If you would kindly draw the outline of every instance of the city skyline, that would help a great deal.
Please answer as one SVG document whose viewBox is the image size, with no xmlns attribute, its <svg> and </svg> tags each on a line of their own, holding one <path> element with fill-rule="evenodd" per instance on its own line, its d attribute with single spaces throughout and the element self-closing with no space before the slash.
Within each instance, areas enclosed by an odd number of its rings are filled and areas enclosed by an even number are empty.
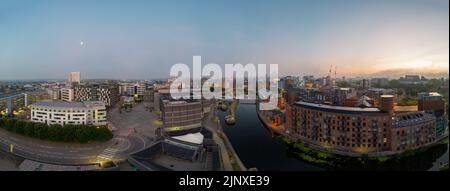
<svg viewBox="0 0 450 191">
<path fill-rule="evenodd" d="M 0 80 L 41 79 L 66 79 L 66 74 L 71 71 L 81 71 L 83 79 L 145 79 L 164 78 L 168 76 L 172 65 L 179 63 L 192 64 L 192 56 L 199 55 L 203 57 L 202 65 L 212 62 L 220 65 L 237 63 L 272 64 L 279 64 L 280 75 L 310 75 L 327 76 L 330 65 L 337 66 L 337 76 L 402 76 L 406 74 L 416 74 L 435 77 L 448 76 L 449 51 L 448 0 L 420 1 L 370 1 L 362 3 L 355 1 L 287 1 L 280 2 L 261 1 L 255 2 L 160 1 L 135 1 L 125 4 L 115 1 L 76 1 L 6 1 L 0 5 L 0 64 L 3 68 L 0 72 Z"/>
</svg>

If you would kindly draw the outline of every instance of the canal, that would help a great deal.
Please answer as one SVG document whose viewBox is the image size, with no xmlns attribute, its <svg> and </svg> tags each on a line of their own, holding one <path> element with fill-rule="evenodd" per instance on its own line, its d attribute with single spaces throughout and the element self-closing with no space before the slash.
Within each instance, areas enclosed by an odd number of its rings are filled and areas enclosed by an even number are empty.
<svg viewBox="0 0 450 191">
<path fill-rule="evenodd" d="M 266 170 L 273 171 L 278 170 L 283 171 L 292 170 L 296 171 L 303 170 L 322 170 L 321 168 L 307 163 L 290 156 L 287 151 L 285 143 L 279 138 L 272 135 L 271 131 L 268 129 L 260 122 L 256 112 L 254 104 L 239 104 L 236 114 L 236 125 L 228 125 L 224 123 L 224 118 L 227 112 L 220 112 L 218 113 L 221 123 L 223 129 L 241 160 L 247 168 L 255 167 L 259 170 Z"/>
<path fill-rule="evenodd" d="M 227 112 L 218 112 L 222 128 L 226 134 L 241 160 L 247 168 L 255 167 L 259 170 L 280 171 L 316 171 L 325 170 L 324 168 L 296 159 L 295 155 L 289 152 L 285 143 L 262 124 L 257 115 L 254 104 L 239 104 L 236 114 L 236 125 L 228 125 L 224 123 L 224 118 Z M 448 144 L 446 145 L 431 149 L 422 155 L 404 160 L 395 162 L 395 164 L 388 164 L 384 166 L 369 166 L 364 170 L 439 170 L 439 162 L 448 162 Z M 353 170 L 362 170 L 360 169 L 355 169 L 349 168 Z"/>
</svg>

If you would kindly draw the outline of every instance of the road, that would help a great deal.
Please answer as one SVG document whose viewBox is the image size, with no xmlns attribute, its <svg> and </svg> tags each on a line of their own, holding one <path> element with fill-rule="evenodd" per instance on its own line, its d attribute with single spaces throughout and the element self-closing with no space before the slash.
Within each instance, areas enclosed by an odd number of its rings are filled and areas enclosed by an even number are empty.
<svg viewBox="0 0 450 191">
<path fill-rule="evenodd" d="M 149 111 L 145 111 L 144 104 L 139 104 L 130 112 L 123 112 L 120 114 L 117 109 L 111 111 L 108 115 L 110 115 L 110 124 L 115 127 L 114 136 L 112 140 L 102 143 L 77 144 L 71 143 L 58 143 L 47 141 L 38 140 L 20 135 L 0 129 L 0 149 L 9 152 L 10 143 L 14 145 L 13 154 L 28 159 L 40 162 L 46 163 L 66 165 L 75 165 L 96 163 L 100 161 L 119 160 L 124 160 L 130 154 L 143 149 L 152 142 L 154 134 L 150 134 L 158 127 L 152 125 L 151 121 L 155 118 Z"/>
</svg>

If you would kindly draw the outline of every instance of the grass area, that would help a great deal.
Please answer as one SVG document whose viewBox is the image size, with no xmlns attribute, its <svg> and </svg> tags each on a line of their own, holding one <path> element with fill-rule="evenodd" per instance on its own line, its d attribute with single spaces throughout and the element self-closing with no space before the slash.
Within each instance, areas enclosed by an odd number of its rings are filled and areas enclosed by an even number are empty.
<svg viewBox="0 0 450 191">
<path fill-rule="evenodd" d="M 336 154 L 311 148 L 307 145 L 292 140 L 285 136 L 281 137 L 281 138 L 287 145 L 290 152 L 296 157 L 309 163 L 321 166 L 328 169 L 342 169 L 365 170 L 380 170 L 384 169 L 395 170 L 411 170 L 420 169 L 417 166 L 417 161 L 420 160 L 426 170 L 428 164 L 432 164 L 435 160 L 435 157 L 439 156 L 445 152 L 448 142 L 448 137 L 441 140 L 436 144 L 431 146 L 413 150 L 406 151 L 400 154 L 370 157 L 366 154 L 362 154 L 358 157 L 353 157 Z"/>
<path fill-rule="evenodd" d="M 443 171 L 449 171 L 449 164 L 448 163 L 446 164 L 439 168 L 441 169 L 438 170 Z"/>
<path fill-rule="evenodd" d="M 231 145 L 229 145 L 228 140 L 227 142 L 224 136 L 221 132 L 218 132 L 217 134 L 223 142 L 226 148 L 230 161 L 231 164 L 234 171 L 242 171 L 241 167 L 240 166 L 237 161 L 237 160 L 232 152 Z"/>
<path fill-rule="evenodd" d="M 438 141 L 437 144 L 444 144 L 444 145 L 449 143 L 449 136 L 445 137 Z"/>
<path fill-rule="evenodd" d="M 293 148 L 295 155 L 301 159 L 310 163 L 317 164 L 323 166 L 332 166 L 333 164 L 333 159 L 335 159 L 339 156 L 326 152 L 317 150 L 311 148 L 306 145 L 290 140 L 288 137 L 284 136 L 283 135 L 282 139 L 286 144 L 292 148 Z"/>
<path fill-rule="evenodd" d="M 400 106 L 416 106 L 418 103 L 418 101 L 416 97 L 409 96 L 405 96 L 407 97 L 404 97 L 399 100 L 398 99 L 397 105 Z"/>
</svg>

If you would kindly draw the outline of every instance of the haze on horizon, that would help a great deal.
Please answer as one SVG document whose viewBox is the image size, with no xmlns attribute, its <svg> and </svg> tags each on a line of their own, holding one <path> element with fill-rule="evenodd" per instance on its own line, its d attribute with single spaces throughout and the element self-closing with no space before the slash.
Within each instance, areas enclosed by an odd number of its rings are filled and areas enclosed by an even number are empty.
<svg viewBox="0 0 450 191">
<path fill-rule="evenodd" d="M 448 76 L 449 66 L 449 0 L 321 0 L 243 1 L 171 0 L 137 1 L 101 0 L 97 1 L 79 0 L 3 0 L 0 7 L 0 80 L 33 79 L 65 79 L 69 71 L 81 71 L 82 78 L 147 79 L 168 77 L 172 65 L 179 63 L 192 64 L 192 55 L 202 55 L 202 65 L 212 62 L 219 64 L 249 63 L 260 64 L 279 64 L 280 75 L 302 75 L 311 74 L 322 77 L 327 74 L 331 65 L 337 66 L 337 76 L 396 76 L 406 74 L 419 74 L 429 76 Z"/>
</svg>

